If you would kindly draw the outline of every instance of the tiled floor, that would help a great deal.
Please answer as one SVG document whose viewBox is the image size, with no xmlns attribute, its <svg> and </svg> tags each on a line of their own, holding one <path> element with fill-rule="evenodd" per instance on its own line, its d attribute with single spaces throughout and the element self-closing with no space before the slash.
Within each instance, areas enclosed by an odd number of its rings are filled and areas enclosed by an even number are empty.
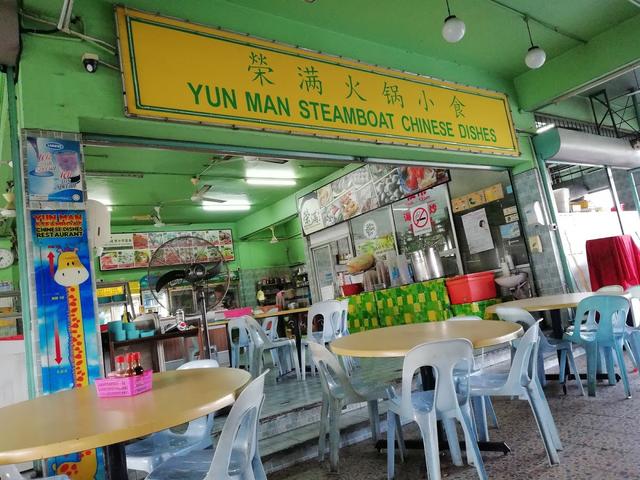
<svg viewBox="0 0 640 480">
<path fill-rule="evenodd" d="M 494 403 L 500 423 L 500 429 L 490 431 L 493 440 L 505 440 L 512 449 L 512 453 L 506 456 L 496 453 L 483 453 L 483 459 L 490 479 L 563 480 L 640 479 L 640 377 L 635 372 L 631 375 L 633 399 L 626 399 L 621 384 L 611 387 L 600 384 L 595 398 L 579 397 L 575 386 L 569 384 L 568 395 L 564 395 L 558 385 L 552 383 L 546 387 L 546 394 L 565 448 L 560 454 L 561 465 L 553 467 L 548 465 L 543 446 L 527 402 L 496 399 Z M 361 479 L 386 479 L 386 452 L 378 453 L 369 440 L 340 450 L 340 474 L 329 474 L 327 461 L 322 464 L 312 460 L 270 475 L 270 480 Z M 426 479 L 423 452 L 415 450 L 410 452 L 405 464 L 397 463 L 397 479 Z M 442 477 L 452 480 L 473 479 L 478 477 L 472 467 L 454 467 L 446 455 L 441 460 Z M 417 437 L 417 430 L 413 427 L 406 427 L 406 438 Z M 584 372 L 583 359 L 578 359 L 579 367 Z"/>
</svg>

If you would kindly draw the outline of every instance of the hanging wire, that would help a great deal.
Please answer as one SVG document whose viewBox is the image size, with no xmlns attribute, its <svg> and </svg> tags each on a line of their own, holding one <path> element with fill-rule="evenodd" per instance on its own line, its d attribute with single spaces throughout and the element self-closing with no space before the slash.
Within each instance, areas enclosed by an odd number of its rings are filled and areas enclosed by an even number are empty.
<svg viewBox="0 0 640 480">
<path fill-rule="evenodd" d="M 526 15 L 524 18 L 524 21 L 526 25 L 528 33 L 528 36 L 530 41 L 531 47 L 534 47 L 534 42 L 533 44 L 532 36 L 529 23 L 529 19 Z"/>
<path fill-rule="evenodd" d="M 449 18 L 451 15 L 451 11 L 450 9 L 449 0 L 445 0 L 448 14 Z"/>
</svg>

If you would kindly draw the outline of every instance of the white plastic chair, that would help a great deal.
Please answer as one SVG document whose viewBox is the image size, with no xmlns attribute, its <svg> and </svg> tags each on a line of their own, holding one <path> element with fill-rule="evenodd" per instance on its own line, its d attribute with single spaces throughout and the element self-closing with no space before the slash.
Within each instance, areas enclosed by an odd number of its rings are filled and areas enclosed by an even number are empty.
<svg viewBox="0 0 640 480">
<path fill-rule="evenodd" d="M 149 473 L 155 468 L 172 457 L 195 450 L 204 450 L 212 445 L 211 435 L 214 419 L 213 413 L 189 422 L 187 429 L 183 434 L 176 433 L 169 429 L 158 432 L 125 447 L 128 468 Z M 185 370 L 203 368 L 215 368 L 219 367 L 218 361 L 211 359 L 190 361 L 180 366 L 177 370 Z"/>
<path fill-rule="evenodd" d="M 367 402 L 369 410 L 370 422 L 373 442 L 377 442 L 380 435 L 378 400 L 387 398 L 386 388 L 381 385 L 355 389 L 349 377 L 340 364 L 338 360 L 323 344 L 311 342 L 308 344 L 312 360 L 319 372 L 323 393 L 321 413 L 319 422 L 320 426 L 318 456 L 321 462 L 324 458 L 326 447 L 327 423 L 329 424 L 330 464 L 332 472 L 336 472 L 338 465 L 338 455 L 340 439 L 340 419 L 342 408 L 350 404 Z M 395 425 L 401 435 L 401 426 L 398 420 Z"/>
<path fill-rule="evenodd" d="M 562 444 L 546 399 L 537 375 L 537 352 L 540 333 L 538 325 L 540 321 L 536 321 L 536 324 L 528 329 L 518 343 L 510 371 L 501 373 L 481 373 L 471 375 L 469 382 L 471 396 L 482 397 L 490 396 L 517 397 L 528 401 L 542 438 L 550 465 L 560 464 L 557 450 L 562 450 Z"/>
<path fill-rule="evenodd" d="M 541 386 L 546 384 L 544 364 L 545 355 L 551 353 L 555 354 L 560 353 L 559 360 L 559 374 L 560 384 L 564 386 L 566 377 L 566 363 L 568 362 L 571 370 L 574 375 L 576 384 L 582 396 L 586 395 L 576 366 L 571 341 L 564 339 L 549 338 L 541 333 L 539 337 L 537 364 L 537 372 Z M 501 320 L 519 324 L 526 329 L 530 328 L 538 324 L 539 320 L 537 320 L 526 310 L 516 307 L 511 307 L 497 306 L 496 313 Z"/>
<path fill-rule="evenodd" d="M 600 288 L 595 292 L 598 293 L 614 295 L 620 295 L 624 293 L 624 289 L 622 286 L 618 285 L 607 285 L 609 286 L 604 286 Z"/>
<path fill-rule="evenodd" d="M 484 404 L 492 424 L 495 428 L 499 428 L 497 417 L 490 397 L 484 398 Z M 482 317 L 471 315 L 457 315 L 446 320 L 449 321 L 482 321 Z M 477 361 L 476 363 L 477 356 L 474 355 L 474 364 L 472 367 L 472 373 L 482 369 L 482 366 L 478 366 Z M 484 440 L 485 432 L 483 431 L 478 431 L 477 433 L 480 440 Z M 472 404 L 478 403 L 479 405 L 480 399 L 471 398 Z M 481 359 L 484 355 L 484 349 L 480 348 L 480 355 Z M 458 372 L 454 371 L 455 376 Z M 486 434 L 488 437 L 488 432 Z"/>
<path fill-rule="evenodd" d="M 264 318 L 261 325 L 265 333 L 269 338 L 271 340 L 276 340 L 279 338 L 277 333 L 278 323 L 279 318 L 276 314 L 276 316 Z M 271 313 L 278 312 L 278 309 L 273 309 L 266 313 Z"/>
<path fill-rule="evenodd" d="M 307 346 L 310 342 L 326 344 L 332 342 L 336 337 L 336 326 L 341 320 L 343 309 L 341 302 L 336 300 L 329 300 L 313 303 L 308 312 L 307 321 L 307 335 L 302 340 L 301 346 L 302 350 L 301 355 L 302 380 L 306 380 L 306 356 Z M 316 332 L 313 331 L 313 321 L 317 316 L 321 316 L 323 321 L 323 326 L 322 331 Z M 310 362 L 311 372 L 315 376 L 315 368 L 313 362 Z"/>
<path fill-rule="evenodd" d="M 227 324 L 228 336 L 230 340 L 230 363 L 232 368 L 239 368 L 240 364 L 241 349 L 245 351 L 247 360 L 246 367 L 250 367 L 251 363 L 252 351 L 249 335 L 243 317 L 235 317 L 229 319 Z M 233 330 L 237 330 L 238 334 L 237 341 L 233 335 Z"/>
<path fill-rule="evenodd" d="M 417 423 L 424 443 L 424 451 L 427 467 L 427 472 L 429 480 L 437 480 L 441 479 L 440 468 L 437 420 L 441 420 L 445 430 L 453 462 L 457 466 L 463 465 L 457 436 L 455 420 L 460 423 L 463 431 L 467 450 L 467 460 L 474 465 L 480 479 L 487 479 L 474 428 L 469 400 L 468 380 L 473 358 L 473 346 L 466 338 L 425 343 L 409 351 L 405 357 L 402 376 L 402 394 L 397 396 L 394 389 L 390 387 L 387 424 L 392 425 L 396 423 L 398 417 L 411 419 Z M 435 390 L 412 391 L 413 377 L 418 369 L 429 367 L 435 370 Z M 392 479 L 395 474 L 395 464 L 394 451 L 395 447 L 394 428 L 387 428 L 387 478 Z M 466 377 L 454 376 L 454 369 L 460 371 L 466 365 Z M 464 384 L 460 392 L 456 392 L 456 385 Z"/>
<path fill-rule="evenodd" d="M 349 301 L 349 297 L 339 300 L 341 307 L 341 312 L 336 326 L 336 330 L 335 334 L 336 338 L 350 335 L 348 319 Z M 341 356 L 340 360 L 349 376 L 359 364 L 358 360 L 350 356 Z"/>
<path fill-rule="evenodd" d="M 348 317 L 349 299 L 348 297 L 339 301 L 340 303 L 341 311 L 338 322 L 336 326 L 335 336 L 339 337 L 351 334 L 349 333 Z"/>
<path fill-rule="evenodd" d="M 28 478 L 23 476 L 15 465 L 0 465 L 0 479 L 5 480 L 26 480 Z M 56 476 L 41 477 L 42 480 L 69 480 L 69 477 L 65 475 L 54 475 Z"/>
<path fill-rule="evenodd" d="M 157 468 L 148 476 L 146 480 L 242 480 L 247 479 L 266 480 L 266 474 L 260 458 L 258 443 L 258 430 L 260 413 L 264 399 L 264 380 L 266 371 L 247 386 L 236 399 L 226 420 L 218 441 L 215 450 L 210 449 L 192 452 L 174 457 Z"/>
<path fill-rule="evenodd" d="M 262 328 L 254 318 L 249 316 L 242 317 L 249 334 L 252 345 L 252 359 L 250 371 L 252 376 L 256 378 L 261 374 L 264 367 L 264 362 L 263 355 L 265 351 L 275 350 L 279 357 L 278 366 L 280 375 L 287 373 L 284 369 L 285 362 L 281 360 L 287 355 L 290 363 L 295 369 L 297 379 L 300 380 L 301 376 L 296 347 L 294 339 L 284 339 L 270 340 L 267 336 Z"/>
<path fill-rule="evenodd" d="M 270 340 L 277 340 L 279 337 L 277 331 L 279 320 L 279 316 L 275 316 L 269 317 L 263 319 L 261 323 L 262 328 L 265 333 Z M 284 371 L 292 369 L 290 365 L 285 365 L 281 368 L 278 363 L 279 361 L 278 354 L 276 350 L 271 350 L 271 355 L 274 366 L 278 366 L 279 371 Z M 268 313 L 272 313 L 279 311 L 276 309 L 271 309 Z"/>
</svg>

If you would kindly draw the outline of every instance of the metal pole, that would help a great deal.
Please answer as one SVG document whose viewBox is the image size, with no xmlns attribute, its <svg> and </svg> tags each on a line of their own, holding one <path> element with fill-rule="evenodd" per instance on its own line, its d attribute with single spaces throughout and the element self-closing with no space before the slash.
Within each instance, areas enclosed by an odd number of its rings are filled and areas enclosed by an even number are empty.
<svg viewBox="0 0 640 480">
<path fill-rule="evenodd" d="M 622 234 L 624 235 L 626 233 L 625 231 L 621 213 L 622 211 L 619 200 L 611 167 L 607 166 L 605 168 L 610 186 L 611 191 L 615 209 L 616 209 L 616 213 Z"/>
<path fill-rule="evenodd" d="M 639 197 L 637 188 L 634 176 L 634 172 L 638 169 L 636 169 L 628 171 L 629 178 L 632 186 L 632 189 L 631 187 L 635 208 L 637 213 L 640 215 L 640 197 Z"/>
<path fill-rule="evenodd" d="M 26 235 L 26 227 L 23 190 L 22 166 L 20 150 L 16 90 L 15 88 L 16 74 L 14 67 L 8 67 L 6 72 L 7 78 L 8 106 L 11 157 L 13 164 L 13 176 L 16 211 L 16 225 L 21 309 L 26 357 L 28 393 L 30 398 L 34 398 L 36 394 L 33 343 L 32 345 L 34 328 L 32 324 L 30 312 L 29 275 L 27 260 Z"/>
<path fill-rule="evenodd" d="M 570 291 L 575 292 L 576 288 L 567 260 L 559 230 L 555 208 L 555 204 L 553 196 L 550 189 L 550 181 L 544 160 L 536 153 L 534 148 L 534 153 L 541 178 L 541 182 L 548 207 L 548 212 L 552 222 L 555 226 L 555 236 L 561 264 L 566 283 Z"/>
</svg>

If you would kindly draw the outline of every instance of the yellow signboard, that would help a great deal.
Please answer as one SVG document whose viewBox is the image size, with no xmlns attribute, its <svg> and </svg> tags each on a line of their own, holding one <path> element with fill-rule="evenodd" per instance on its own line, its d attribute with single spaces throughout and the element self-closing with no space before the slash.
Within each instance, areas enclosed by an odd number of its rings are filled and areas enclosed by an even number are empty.
<svg viewBox="0 0 640 480">
<path fill-rule="evenodd" d="M 369 65 L 231 32 L 118 7 L 116 11 L 121 65 L 123 72 L 127 115 L 132 116 L 262 130 L 284 133 L 514 156 L 520 155 L 507 99 L 504 94 Z"/>
</svg>

